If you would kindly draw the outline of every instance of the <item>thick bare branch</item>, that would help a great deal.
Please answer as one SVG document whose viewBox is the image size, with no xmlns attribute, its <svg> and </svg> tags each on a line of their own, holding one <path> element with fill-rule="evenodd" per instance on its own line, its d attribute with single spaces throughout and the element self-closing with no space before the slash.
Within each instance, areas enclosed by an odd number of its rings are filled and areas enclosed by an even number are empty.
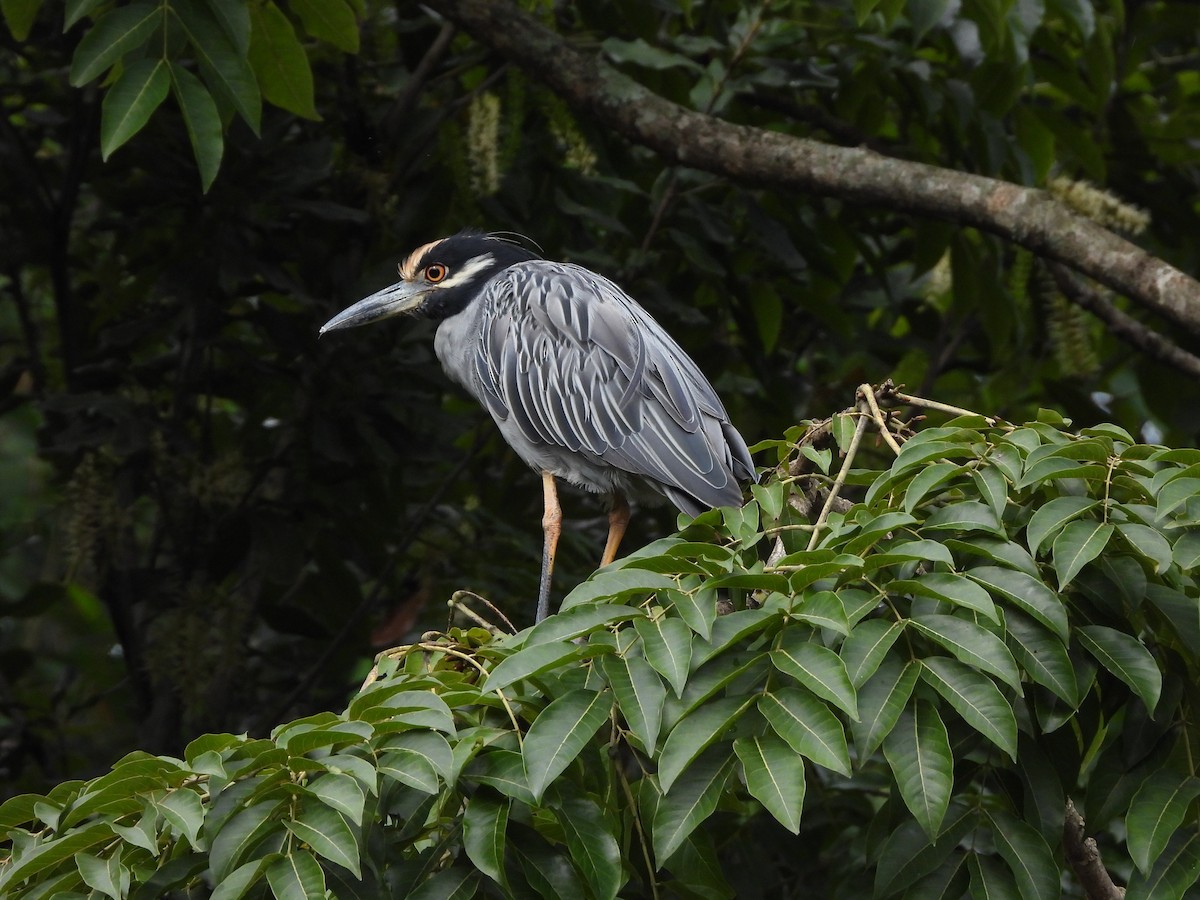
<svg viewBox="0 0 1200 900">
<path fill-rule="evenodd" d="M 1065 813 L 1064 832 L 1064 850 L 1068 862 L 1084 889 L 1088 900 L 1123 900 L 1126 889 L 1115 885 L 1103 863 L 1095 839 L 1085 837 L 1084 821 L 1072 802 L 1068 799 Z"/>
<path fill-rule="evenodd" d="M 560 36 L 505 0 L 426 0 L 430 6 L 543 81 L 567 101 L 631 141 L 649 147 L 670 162 L 716 173 L 744 183 L 788 187 L 972 226 L 1010 240 L 1046 258 L 1063 263 L 1164 316 L 1193 333 L 1200 334 L 1200 282 L 1051 198 L 1045 192 L 990 178 L 887 157 L 864 148 L 840 147 L 728 122 L 681 107 L 657 95 L 592 55 L 575 50 Z"/>
<path fill-rule="evenodd" d="M 1052 273 L 1059 288 L 1068 299 L 1097 316 L 1105 323 L 1112 334 L 1155 359 L 1172 366 L 1193 378 L 1200 379 L 1200 358 L 1185 350 L 1163 335 L 1143 324 L 1118 308 L 1099 292 L 1084 283 L 1061 265 L 1052 265 Z"/>
</svg>

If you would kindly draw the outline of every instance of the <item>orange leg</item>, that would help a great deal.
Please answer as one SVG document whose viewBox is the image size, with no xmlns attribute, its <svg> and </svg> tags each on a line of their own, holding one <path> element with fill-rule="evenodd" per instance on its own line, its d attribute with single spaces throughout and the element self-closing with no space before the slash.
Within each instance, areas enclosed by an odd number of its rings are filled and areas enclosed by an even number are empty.
<svg viewBox="0 0 1200 900">
<path fill-rule="evenodd" d="M 538 601 L 534 622 L 542 622 L 549 614 L 549 597 L 551 586 L 551 581 L 557 545 L 561 532 L 562 512 L 558 501 L 555 477 L 547 472 L 543 472 L 544 512 L 542 523 L 544 534 L 544 544 Z"/>
<path fill-rule="evenodd" d="M 611 563 L 616 557 L 621 542 L 625 533 L 631 514 L 629 506 L 623 494 L 614 491 L 613 498 L 613 506 L 609 513 L 609 531 L 603 556 L 601 562 L 601 567 Z"/>
</svg>

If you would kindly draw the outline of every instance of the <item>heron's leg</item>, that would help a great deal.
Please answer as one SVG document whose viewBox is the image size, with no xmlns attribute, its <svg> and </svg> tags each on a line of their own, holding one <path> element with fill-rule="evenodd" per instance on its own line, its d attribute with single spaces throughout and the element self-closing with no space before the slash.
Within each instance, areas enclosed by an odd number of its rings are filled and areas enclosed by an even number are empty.
<svg viewBox="0 0 1200 900">
<path fill-rule="evenodd" d="M 631 514 L 629 505 L 623 494 L 615 491 L 612 496 L 613 504 L 609 512 L 609 531 L 603 556 L 601 562 L 601 566 L 611 563 L 615 558 L 627 527 Z"/>
<path fill-rule="evenodd" d="M 557 545 L 561 531 L 562 514 L 557 495 L 555 477 L 548 472 L 543 472 L 544 512 L 542 523 L 544 534 L 544 546 L 538 602 L 534 622 L 541 622 L 549 615 L 549 597 L 551 586 L 551 580 Z"/>
</svg>

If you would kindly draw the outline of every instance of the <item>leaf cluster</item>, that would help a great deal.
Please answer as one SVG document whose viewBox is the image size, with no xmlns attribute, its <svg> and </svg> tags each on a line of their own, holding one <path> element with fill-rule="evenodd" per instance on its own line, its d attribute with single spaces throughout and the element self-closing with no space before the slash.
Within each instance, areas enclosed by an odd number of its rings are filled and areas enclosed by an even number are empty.
<svg viewBox="0 0 1200 900">
<path fill-rule="evenodd" d="M 1189 719 L 1200 650 L 1195 569 L 1200 563 L 1200 453 L 1141 444 L 1115 425 L 1070 432 L 1049 415 L 1019 428 L 966 418 L 916 433 L 887 467 L 851 469 L 859 499 L 815 526 L 797 511 L 807 493 L 827 482 L 831 453 L 813 447 L 804 428 L 768 445 L 780 464 L 744 507 L 713 510 L 578 586 L 549 620 L 512 636 L 459 628 L 387 653 L 347 709 L 281 725 L 265 740 L 216 733 L 195 740 L 180 759 L 133 753 L 97 780 L 62 784 L 46 795 L 21 795 L 0 806 L 10 854 L 0 873 L 6 897 L 35 897 L 62 890 L 109 897 L 148 896 L 203 880 L 224 900 L 271 891 L 277 896 L 516 896 L 756 896 L 801 881 L 826 896 L 1059 896 L 1065 863 L 1060 843 L 1066 798 L 1076 799 L 1109 865 L 1134 898 L 1183 896 L 1194 883 L 1196 781 Z"/>
</svg>

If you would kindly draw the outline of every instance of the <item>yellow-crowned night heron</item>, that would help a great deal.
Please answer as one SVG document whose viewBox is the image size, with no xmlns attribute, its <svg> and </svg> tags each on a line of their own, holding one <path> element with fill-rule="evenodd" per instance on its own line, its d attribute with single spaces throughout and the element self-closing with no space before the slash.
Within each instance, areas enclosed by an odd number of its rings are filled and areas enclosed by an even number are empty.
<svg viewBox="0 0 1200 900">
<path fill-rule="evenodd" d="M 484 405 L 517 455 L 544 477 L 544 551 L 536 620 L 547 616 L 550 583 L 561 522 L 555 479 L 560 477 L 586 490 L 610 495 L 609 533 L 601 565 L 614 560 L 630 516 L 626 496 L 639 484 L 651 487 L 690 515 L 718 505 L 741 505 L 740 482 L 754 477 L 753 460 L 710 384 L 692 360 L 642 307 L 611 281 L 580 266 L 543 260 L 522 246 L 499 237 L 467 232 L 420 246 L 399 267 L 401 280 L 344 310 L 321 328 L 321 334 L 406 313 L 439 321 L 434 349 L 447 374 Z"/>
</svg>

